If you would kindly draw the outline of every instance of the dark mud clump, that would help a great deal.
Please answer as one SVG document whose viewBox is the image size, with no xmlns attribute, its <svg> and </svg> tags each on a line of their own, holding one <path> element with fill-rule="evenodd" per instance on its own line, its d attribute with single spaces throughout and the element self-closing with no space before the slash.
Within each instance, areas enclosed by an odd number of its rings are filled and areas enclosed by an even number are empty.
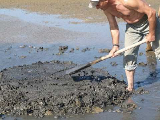
<svg viewBox="0 0 160 120">
<path fill-rule="evenodd" d="M 142 67 L 146 67 L 148 65 L 146 63 L 142 62 L 141 61 L 138 65 Z"/>
<path fill-rule="evenodd" d="M 100 48 L 99 53 L 108 53 L 112 50 L 110 49 L 101 49 Z"/>
<path fill-rule="evenodd" d="M 116 66 L 119 65 L 115 62 L 114 62 L 109 63 L 113 66 Z"/>
<path fill-rule="evenodd" d="M 31 65 L 15 66 L 15 67 L 2 70 L 0 74 L 0 114 L 23 115 L 31 115 L 39 117 L 42 117 L 46 115 L 52 115 L 56 117 L 59 116 L 66 116 L 75 114 L 94 113 L 103 112 L 107 105 L 116 105 L 120 104 L 129 97 L 130 93 L 126 89 L 126 84 L 122 81 L 120 81 L 100 69 L 88 68 L 85 70 L 75 74 L 71 76 L 65 74 L 65 71 L 70 68 L 77 66 L 71 62 L 50 61 L 52 62 L 47 62 L 43 63 L 41 62 L 35 63 Z"/>
<path fill-rule="evenodd" d="M 82 52 L 90 51 L 92 49 L 87 47 L 83 49 Z"/>
<path fill-rule="evenodd" d="M 66 50 L 67 52 L 68 46 L 59 46 L 59 52 L 55 55 L 62 55 Z"/>
<path fill-rule="evenodd" d="M 68 48 L 68 46 L 59 46 L 59 51 L 66 51 Z"/>
</svg>

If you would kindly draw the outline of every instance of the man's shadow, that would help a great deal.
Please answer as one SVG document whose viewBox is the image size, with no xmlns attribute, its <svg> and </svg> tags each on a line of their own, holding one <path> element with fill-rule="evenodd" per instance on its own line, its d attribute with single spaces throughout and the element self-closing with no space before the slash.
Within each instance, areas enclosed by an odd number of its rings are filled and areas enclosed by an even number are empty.
<svg viewBox="0 0 160 120">
<path fill-rule="evenodd" d="M 91 75 L 83 76 L 77 76 L 73 75 L 71 76 L 74 81 L 76 82 L 85 81 L 83 80 L 88 80 L 92 82 L 93 81 L 100 82 L 106 79 L 113 78 L 115 77 L 109 76 L 96 75 L 98 76 Z"/>
<path fill-rule="evenodd" d="M 160 81 L 160 76 L 156 76 L 159 74 L 160 74 L 160 69 L 157 70 L 149 75 L 144 81 L 139 81 L 135 82 L 135 89 L 139 87 L 140 87 L 152 84 L 156 82 Z"/>
</svg>

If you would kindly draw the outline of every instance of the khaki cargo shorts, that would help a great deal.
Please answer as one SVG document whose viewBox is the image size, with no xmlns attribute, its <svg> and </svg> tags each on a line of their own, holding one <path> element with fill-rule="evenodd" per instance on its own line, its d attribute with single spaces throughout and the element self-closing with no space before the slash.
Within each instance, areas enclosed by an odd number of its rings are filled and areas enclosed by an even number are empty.
<svg viewBox="0 0 160 120">
<path fill-rule="evenodd" d="M 136 23 L 132 24 L 128 24 L 126 25 L 125 38 L 125 47 L 132 45 L 135 43 L 139 42 L 139 41 L 143 40 L 143 39 L 149 32 L 149 23 L 147 19 L 147 17 L 145 14 L 142 19 Z M 132 70 L 136 69 L 137 65 L 137 61 L 139 46 L 136 47 L 132 49 L 128 50 L 124 53 L 123 62 L 124 69 L 128 70 Z M 151 43 L 152 49 L 153 49 L 155 53 L 157 58 L 160 60 L 160 20 L 157 16 L 156 34 L 156 39 L 155 41 Z"/>
</svg>

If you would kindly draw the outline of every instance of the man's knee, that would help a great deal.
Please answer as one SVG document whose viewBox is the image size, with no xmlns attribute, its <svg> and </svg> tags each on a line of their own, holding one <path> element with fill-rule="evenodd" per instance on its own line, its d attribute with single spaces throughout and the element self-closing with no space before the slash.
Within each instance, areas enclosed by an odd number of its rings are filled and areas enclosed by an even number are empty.
<svg viewBox="0 0 160 120">
<path fill-rule="evenodd" d="M 123 62 L 123 66 L 125 70 L 130 70 L 128 71 L 132 70 L 135 70 L 137 67 L 137 55 L 124 55 Z"/>
<path fill-rule="evenodd" d="M 136 69 L 137 67 L 137 65 L 126 65 L 124 68 L 125 70 L 132 71 Z"/>
</svg>

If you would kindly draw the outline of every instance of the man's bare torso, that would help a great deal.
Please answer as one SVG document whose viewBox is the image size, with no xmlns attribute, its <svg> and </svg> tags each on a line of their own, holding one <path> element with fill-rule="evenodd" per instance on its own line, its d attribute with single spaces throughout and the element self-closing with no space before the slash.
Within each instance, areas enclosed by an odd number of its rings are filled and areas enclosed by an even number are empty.
<svg viewBox="0 0 160 120">
<path fill-rule="evenodd" d="M 108 12 L 114 16 L 118 18 L 121 18 L 128 23 L 134 23 L 140 20 L 144 15 L 144 14 L 138 12 L 132 9 L 129 9 L 124 6 L 121 1 L 122 0 L 110 0 L 108 10 L 107 8 L 107 12 Z"/>
</svg>

